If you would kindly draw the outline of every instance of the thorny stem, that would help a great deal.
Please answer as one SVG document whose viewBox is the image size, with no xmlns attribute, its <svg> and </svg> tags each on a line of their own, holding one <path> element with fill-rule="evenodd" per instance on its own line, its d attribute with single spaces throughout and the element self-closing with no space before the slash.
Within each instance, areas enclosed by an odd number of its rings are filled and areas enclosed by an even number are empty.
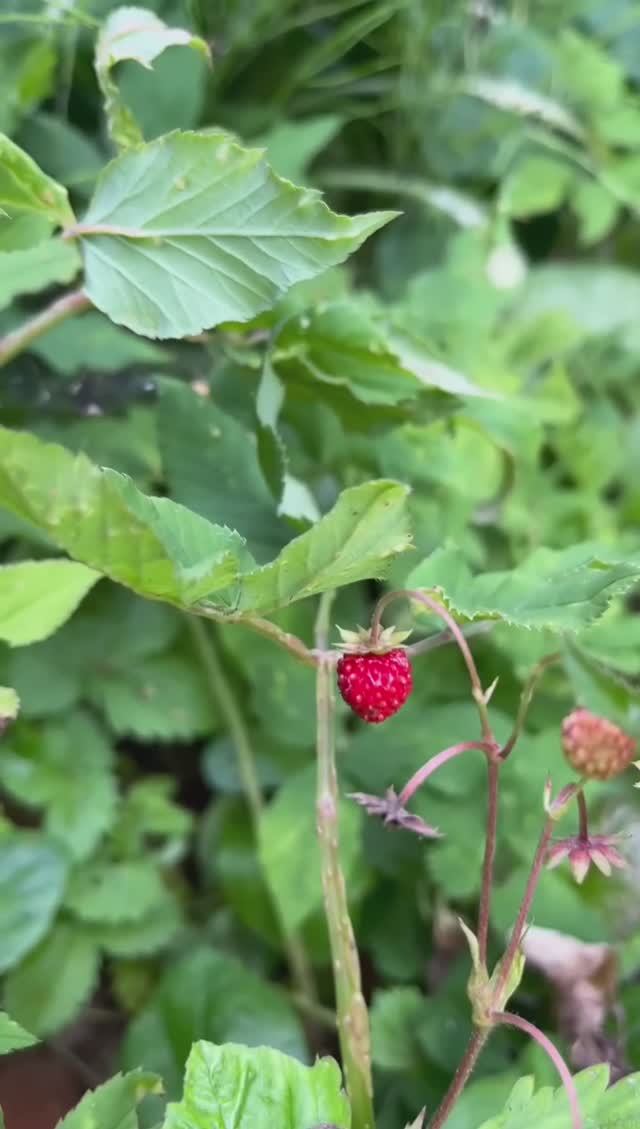
<svg viewBox="0 0 640 1129">
<path fill-rule="evenodd" d="M 4 366 L 14 357 L 29 347 L 32 342 L 53 327 L 69 317 L 84 311 L 90 307 L 91 303 L 84 290 L 80 288 L 65 295 L 53 302 L 40 313 L 0 339 L 0 367 Z"/>
<path fill-rule="evenodd" d="M 481 741 L 468 741 L 446 748 L 431 758 L 417 770 L 405 785 L 398 797 L 399 805 L 404 807 L 415 793 L 435 771 L 451 760 L 467 751 L 478 749 L 485 752 L 491 752 L 493 747 Z"/>
<path fill-rule="evenodd" d="M 480 960 L 485 966 L 487 958 L 487 953 L 494 868 L 497 840 L 498 804 L 500 761 L 488 756 L 487 762 L 488 776 L 488 795 L 487 820 L 479 912 L 477 930 Z"/>
<path fill-rule="evenodd" d="M 244 792 L 250 812 L 254 838 L 258 841 L 260 819 L 264 808 L 264 802 L 257 772 L 254 752 L 242 712 L 226 676 L 210 631 L 198 618 L 188 615 L 186 621 L 191 633 L 194 645 L 206 674 L 212 698 L 227 726 L 236 753 L 239 772 Z M 311 965 L 304 947 L 299 938 L 284 927 L 279 907 L 274 898 L 274 908 L 279 921 L 287 956 L 298 994 L 306 999 L 311 1007 L 317 1004 L 317 993 Z"/>
<path fill-rule="evenodd" d="M 428 1129 L 440 1129 L 445 1123 L 468 1081 L 474 1069 L 480 1054 L 484 1047 L 490 1032 L 490 1027 L 481 1029 L 476 1029 L 472 1035 L 466 1050 L 447 1092 L 438 1109 L 429 1123 Z"/>
<path fill-rule="evenodd" d="M 528 711 L 535 689 L 540 678 L 547 669 L 561 660 L 561 653 L 553 653 L 540 660 L 531 672 L 526 682 L 521 695 L 518 711 L 513 731 L 511 735 L 501 751 L 501 758 L 504 760 L 509 756 L 522 732 Z"/>
<path fill-rule="evenodd" d="M 584 793 L 581 788 L 577 794 L 577 799 L 579 815 L 579 838 L 584 841 L 588 840 L 589 836 L 588 817 L 588 810 Z"/>
<path fill-rule="evenodd" d="M 443 620 L 454 639 L 465 661 L 471 683 L 473 697 L 479 712 L 484 740 L 488 743 L 497 746 L 490 723 L 485 695 L 472 654 L 462 630 L 445 607 L 421 591 L 404 589 L 389 593 L 382 597 L 375 608 L 371 625 L 372 639 L 376 640 L 380 632 L 382 614 L 388 605 L 399 597 L 403 597 L 421 603 Z"/>
<path fill-rule="evenodd" d="M 331 666 L 321 653 L 317 668 L 317 746 L 318 766 L 317 789 L 317 824 L 321 858 L 322 880 L 334 975 L 338 1029 L 343 1066 L 352 1109 L 352 1129 L 374 1129 L 369 1018 L 362 990 L 359 960 L 349 913 L 345 884 L 339 856 L 338 795 L 335 759 L 335 707 Z M 326 592 L 321 599 L 316 625 L 316 643 L 320 652 L 325 652 L 327 645 L 332 594 Z"/>
<path fill-rule="evenodd" d="M 570 1104 L 573 1129 L 583 1129 L 583 1121 L 581 1116 L 578 1095 L 574 1080 L 567 1065 L 562 1056 L 551 1040 L 538 1028 L 527 1020 L 517 1015 L 507 1012 L 494 1012 L 492 1017 L 496 1023 L 514 1027 L 526 1033 L 540 1045 L 550 1058 L 557 1070 L 566 1092 Z"/>
<path fill-rule="evenodd" d="M 495 997 L 499 997 L 508 981 L 513 963 L 517 956 L 535 894 L 546 859 L 547 851 L 553 833 L 554 823 L 552 818 L 547 818 L 538 843 L 520 907 L 506 950 L 500 964 L 500 971 L 496 982 Z"/>
</svg>

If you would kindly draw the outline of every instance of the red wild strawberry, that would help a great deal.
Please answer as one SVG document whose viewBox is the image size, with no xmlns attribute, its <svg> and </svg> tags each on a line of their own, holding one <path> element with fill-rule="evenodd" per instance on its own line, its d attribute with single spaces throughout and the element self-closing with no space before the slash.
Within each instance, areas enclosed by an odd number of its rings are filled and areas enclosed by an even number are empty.
<svg viewBox="0 0 640 1129">
<path fill-rule="evenodd" d="M 392 716 L 404 705 L 414 687 L 410 661 L 404 649 L 392 645 L 403 640 L 408 633 L 396 632 L 394 628 L 387 628 L 373 641 L 371 634 L 363 629 L 356 633 L 341 631 L 343 648 L 348 652 L 340 657 L 337 666 L 338 687 L 343 698 L 355 713 L 368 723 L 380 723 Z"/>
</svg>

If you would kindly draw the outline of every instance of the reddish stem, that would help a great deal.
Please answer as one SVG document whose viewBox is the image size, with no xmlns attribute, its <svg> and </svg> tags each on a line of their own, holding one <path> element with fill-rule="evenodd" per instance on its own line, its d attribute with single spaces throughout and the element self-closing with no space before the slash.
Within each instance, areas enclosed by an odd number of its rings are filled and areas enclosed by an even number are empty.
<svg viewBox="0 0 640 1129">
<path fill-rule="evenodd" d="M 442 1102 L 428 1125 L 428 1129 L 441 1129 L 451 1112 L 461 1094 L 473 1071 L 479 1056 L 486 1042 L 490 1032 L 490 1028 L 479 1028 L 474 1031 L 466 1050 L 448 1090 Z"/>
<path fill-rule="evenodd" d="M 404 807 L 415 793 L 434 772 L 449 761 L 467 751 L 476 749 L 491 753 L 494 747 L 482 741 L 468 741 L 446 748 L 431 758 L 417 770 L 405 785 L 398 798 L 400 805 Z"/>
<path fill-rule="evenodd" d="M 580 1110 L 578 1095 L 574 1080 L 562 1056 L 551 1040 L 538 1028 L 527 1020 L 517 1015 L 507 1012 L 495 1012 L 492 1017 L 496 1023 L 514 1027 L 526 1033 L 540 1045 L 550 1058 L 557 1070 L 566 1092 L 570 1105 L 573 1129 L 583 1129 L 583 1122 Z"/>
<path fill-rule="evenodd" d="M 498 801 L 500 761 L 489 757 L 487 761 L 488 773 L 488 796 L 487 823 L 478 924 L 478 937 L 479 953 L 482 964 L 486 965 L 490 918 L 493 874 L 497 841 Z"/>
<path fill-rule="evenodd" d="M 553 833 L 554 821 L 549 818 L 545 824 L 538 844 L 517 918 L 508 944 L 500 964 L 500 972 L 498 976 L 494 998 L 499 998 L 507 982 L 523 936 L 527 921 L 546 858 L 548 846 Z"/>
<path fill-rule="evenodd" d="M 577 795 L 578 808 L 579 812 L 579 838 L 583 841 L 587 841 L 589 837 L 588 818 L 588 811 L 585 797 L 583 791 L 580 790 Z"/>
</svg>

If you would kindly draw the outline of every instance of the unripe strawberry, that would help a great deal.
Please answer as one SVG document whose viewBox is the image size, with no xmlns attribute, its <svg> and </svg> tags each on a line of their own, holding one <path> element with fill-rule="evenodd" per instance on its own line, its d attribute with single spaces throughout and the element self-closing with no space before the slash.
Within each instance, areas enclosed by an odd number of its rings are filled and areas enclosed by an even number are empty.
<svg viewBox="0 0 640 1129">
<path fill-rule="evenodd" d="M 562 727 L 562 742 L 565 755 L 572 767 L 582 775 L 593 779 L 606 780 L 623 772 L 632 761 L 636 752 L 636 741 L 616 725 L 604 718 L 598 716 L 583 708 L 575 710 L 564 719 Z"/>
<path fill-rule="evenodd" d="M 392 627 L 382 631 L 374 638 L 370 631 L 361 628 L 356 632 L 340 631 L 342 639 L 341 647 L 347 652 L 338 660 L 337 669 L 338 687 L 343 698 L 355 713 L 368 723 L 381 723 L 393 715 L 404 705 L 414 687 L 410 660 L 404 649 L 397 646 L 410 633 L 397 631 Z"/>
</svg>

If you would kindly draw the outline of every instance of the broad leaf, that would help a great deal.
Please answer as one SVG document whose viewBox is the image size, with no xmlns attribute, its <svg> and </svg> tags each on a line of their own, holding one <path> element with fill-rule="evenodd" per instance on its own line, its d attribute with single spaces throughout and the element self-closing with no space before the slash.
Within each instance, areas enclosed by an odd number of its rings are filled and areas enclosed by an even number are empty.
<svg viewBox="0 0 640 1129">
<path fill-rule="evenodd" d="M 96 72 L 105 102 L 105 108 L 110 133 L 114 142 L 119 146 L 135 145 L 143 140 L 142 135 L 133 116 L 121 100 L 117 86 L 110 73 L 112 67 L 125 60 L 133 60 L 150 69 L 154 60 L 168 48 L 174 46 L 185 46 L 192 47 L 208 57 L 209 51 L 207 44 L 201 39 L 182 29 L 168 27 L 155 13 L 144 8 L 134 7 L 121 7 L 112 12 L 103 25 L 96 46 Z"/>
<path fill-rule="evenodd" d="M 37 1038 L 24 1029 L 5 1012 L 0 1011 L 0 1054 L 6 1054 L 29 1047 L 37 1042 Z"/>
<path fill-rule="evenodd" d="M 129 366 L 162 364 L 165 356 L 160 347 L 117 327 L 104 316 L 96 311 L 90 311 L 52 328 L 46 334 L 32 343 L 29 349 L 59 372 L 71 374 L 87 368 L 103 372 L 116 372 Z M 118 420 L 119 427 L 124 429 L 124 420 Z"/>
<path fill-rule="evenodd" d="M 118 924 L 138 920 L 164 902 L 165 890 L 157 869 L 151 862 L 143 859 L 138 861 L 120 862 L 109 862 L 91 861 L 75 871 L 71 876 L 65 899 L 65 906 L 80 920 L 89 924 Z"/>
<path fill-rule="evenodd" d="M 270 306 L 296 282 L 311 277 L 346 258 L 372 233 L 392 218 L 392 212 L 350 217 L 333 214 L 315 191 L 300 189 L 272 173 L 260 150 L 243 149 L 222 132 L 175 133 L 122 155 L 104 169 L 89 210 L 77 232 L 83 236 L 87 292 L 93 303 L 114 321 L 148 337 L 186 337 L 226 321 L 246 321 Z"/>
<path fill-rule="evenodd" d="M 340 1071 L 333 1059 L 321 1059 L 312 1067 L 306 1067 L 270 1048 L 262 1047 L 254 1050 L 238 1045 L 216 1046 L 210 1043 L 200 1042 L 193 1047 L 187 1066 L 182 1101 L 168 1107 L 163 1129 L 275 1129 L 310 1129 L 315 1126 L 331 1124 L 336 1129 L 349 1129 L 350 1117 L 347 1100 L 341 1089 Z"/>
<path fill-rule="evenodd" d="M 591 1129 L 614 1129 L 623 1124 L 633 1129 L 640 1125 L 640 1074 L 630 1074 L 608 1089 L 609 1065 L 601 1064 L 589 1068 L 574 1077 L 582 1116 Z M 534 1078 L 524 1077 L 516 1083 L 502 1113 L 483 1123 L 480 1129 L 569 1129 L 571 1121 L 568 1099 L 563 1086 L 554 1091 L 550 1086 L 534 1091 Z"/>
<path fill-rule="evenodd" d="M 175 963 L 167 970 L 149 1004 L 131 1024 L 124 1045 L 124 1060 L 131 1063 L 142 1062 L 154 1069 L 160 1069 L 171 1097 L 179 1094 L 182 1071 L 194 1041 L 203 1037 L 220 1042 L 240 1042 L 253 1046 L 267 1045 L 303 1060 L 307 1052 L 303 1031 L 293 1008 L 285 993 L 231 956 L 210 948 L 199 948 Z M 315 1123 L 312 1119 L 300 1129 L 308 1129 Z M 277 1057 L 277 1050 L 269 1052 Z"/>
<path fill-rule="evenodd" d="M 44 174 L 33 160 L 7 137 L 0 133 L 0 208 L 11 217 L 24 212 L 34 213 L 47 217 L 58 225 L 73 223 L 74 215 L 69 203 L 66 190 L 54 180 Z M 0 213 L 0 229 L 4 221 Z"/>
<path fill-rule="evenodd" d="M 148 1094 L 162 1093 L 162 1083 L 157 1076 L 141 1070 L 136 1070 L 124 1075 L 119 1074 L 95 1089 L 86 1093 L 77 1106 L 66 1115 L 58 1124 L 58 1129 L 84 1129 L 88 1126 L 94 1126 L 100 1129 L 138 1129 L 137 1105 Z"/>
<path fill-rule="evenodd" d="M 50 635 L 67 620 L 90 589 L 101 578 L 98 573 L 82 564 L 66 560 L 28 561 L 0 567 L 0 637 L 12 646 L 22 646 L 39 641 Z"/>
<path fill-rule="evenodd" d="M 560 552 L 541 548 L 514 570 L 473 576 L 462 553 L 454 548 L 439 549 L 413 570 L 407 581 L 407 587 L 435 591 L 450 609 L 465 619 L 487 618 L 501 620 L 513 625 L 573 632 L 585 627 L 603 614 L 612 598 L 630 588 L 640 577 L 640 557 L 625 560 L 591 545 L 578 545 Z"/>
<path fill-rule="evenodd" d="M 81 931 L 75 925 L 59 922 L 47 935 L 34 951 L 29 954 L 23 962 L 9 973 L 5 982 L 5 999 L 8 1009 L 38 1035 L 44 1037 L 57 1031 L 73 1018 L 88 999 L 96 984 L 99 968 L 99 949 L 89 934 Z"/>
<path fill-rule="evenodd" d="M 371 1013 L 371 1024 L 373 1059 L 376 1065 L 386 1070 L 413 1074 L 424 1068 L 425 1056 L 418 1037 L 418 1030 L 428 1008 L 427 1000 L 417 987 L 407 986 L 377 991 L 374 997 Z"/>
<path fill-rule="evenodd" d="M 67 864 L 61 851 L 50 841 L 41 836 L 25 832 L 5 833 L 0 843 L 0 971 L 5 971 L 14 965 L 37 944 L 47 931 L 62 897 L 67 873 Z"/>
<path fill-rule="evenodd" d="M 412 547 L 407 508 L 408 488 L 388 480 L 379 480 L 344 490 L 333 509 L 308 531 L 290 543 L 273 562 L 244 576 L 239 610 L 249 612 L 272 610 L 297 600 L 372 576 L 383 576 L 391 558 Z"/>
<path fill-rule="evenodd" d="M 87 686 L 87 698 L 104 713 L 110 728 L 118 736 L 132 736 L 144 740 L 168 741 L 193 739 L 203 735 L 210 735 L 217 727 L 217 719 L 211 703 L 211 694 L 199 666 L 180 654 L 167 654 L 141 661 L 128 668 L 105 672 L 98 670 Z"/>
<path fill-rule="evenodd" d="M 80 268 L 80 257 L 76 247 L 70 242 L 64 242 L 58 238 L 52 238 L 28 248 L 0 254 L 0 310 L 9 305 L 16 296 L 38 292 L 55 283 L 69 283 L 75 276 Z M 3 226 L 0 219 L 0 233 Z"/>
<path fill-rule="evenodd" d="M 94 929 L 95 941 L 108 955 L 124 959 L 151 956 L 167 948 L 176 936 L 184 923 L 175 898 L 167 892 L 165 897 L 147 914 L 138 920 L 130 922 L 101 924 Z"/>
</svg>

